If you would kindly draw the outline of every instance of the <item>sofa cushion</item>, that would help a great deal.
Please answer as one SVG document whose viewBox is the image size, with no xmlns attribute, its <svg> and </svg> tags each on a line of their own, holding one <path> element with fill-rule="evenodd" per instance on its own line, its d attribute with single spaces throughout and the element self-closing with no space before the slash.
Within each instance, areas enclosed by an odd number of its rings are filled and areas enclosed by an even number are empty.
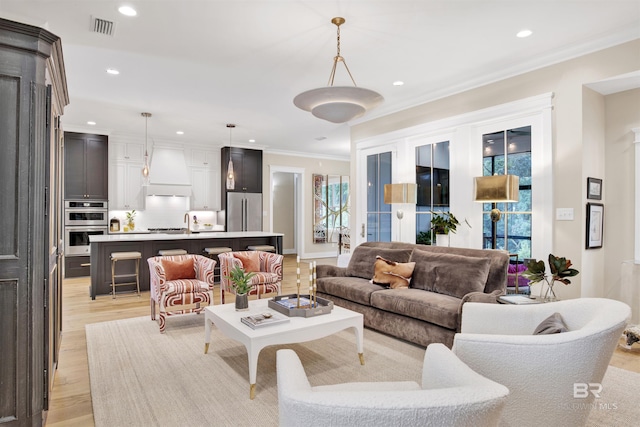
<svg viewBox="0 0 640 427">
<path fill-rule="evenodd" d="M 196 275 L 194 265 L 194 260 L 195 259 L 192 258 L 181 261 L 161 260 L 162 264 L 165 274 L 165 280 L 170 281 L 180 279 L 195 279 Z"/>
<path fill-rule="evenodd" d="M 414 318 L 438 325 L 450 329 L 455 330 L 457 327 L 458 310 L 461 303 L 461 299 L 446 295 L 411 288 L 404 290 L 397 290 L 387 289 L 374 292 L 371 296 L 371 306 L 386 311 Z"/>
<path fill-rule="evenodd" d="M 411 287 L 461 298 L 469 292 L 480 292 L 484 290 L 488 275 L 491 261 L 489 258 L 471 257 L 460 255 L 415 250 L 411 256 L 411 260 L 416 263 L 411 283 Z"/>
<path fill-rule="evenodd" d="M 370 280 L 374 274 L 374 265 L 376 260 L 376 256 L 380 256 L 384 258 L 392 261 L 404 263 L 408 262 L 412 252 L 412 249 L 387 249 L 371 247 L 366 247 L 358 246 L 353 252 L 347 268 L 347 276 L 364 278 Z"/>
<path fill-rule="evenodd" d="M 371 293 L 384 289 L 383 286 L 372 284 L 369 278 L 366 279 L 350 277 L 336 277 L 332 278 L 329 277 L 325 278 L 317 278 L 317 292 L 330 295 L 347 300 L 368 306 L 370 305 Z"/>
<path fill-rule="evenodd" d="M 392 289 L 397 289 L 408 288 L 415 265 L 415 262 L 405 263 L 401 263 L 388 260 L 377 255 L 374 267 L 374 275 L 372 279 L 372 283 L 387 285 Z"/>
</svg>

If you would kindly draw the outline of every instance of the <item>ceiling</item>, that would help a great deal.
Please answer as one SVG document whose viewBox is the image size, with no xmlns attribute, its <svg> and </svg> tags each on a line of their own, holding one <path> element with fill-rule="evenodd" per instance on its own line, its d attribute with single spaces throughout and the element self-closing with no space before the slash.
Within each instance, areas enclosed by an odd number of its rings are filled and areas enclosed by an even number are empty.
<svg viewBox="0 0 640 427">
<path fill-rule="evenodd" d="M 107 1 L 95 0 L 0 0 L 0 17 L 43 27 L 62 38 L 70 102 L 63 117 L 64 129 L 144 137 L 145 124 L 140 112 L 152 112 L 148 125 L 150 139 L 220 146 L 229 144 L 230 136 L 226 123 L 235 123 L 233 145 L 259 148 L 274 152 L 291 152 L 339 158 L 349 158 L 349 126 L 411 106 L 640 37 L 640 0 L 505 0 L 501 1 L 463 0 L 358 0 L 207 0 Z M 347 21 L 341 28 L 341 51 L 358 85 L 382 93 L 386 103 L 356 121 L 338 125 L 318 119 L 294 106 L 292 100 L 300 92 L 326 85 L 336 51 L 336 27 L 329 21 L 335 16 L 343 16 Z M 91 16 L 115 22 L 114 36 L 90 32 Z M 125 3 L 137 9 L 137 17 L 126 17 L 117 11 Z M 339 67 L 335 85 L 351 85 L 346 72 Z M 534 32 L 529 38 L 517 38 L 515 33 L 526 28 Z M 121 72 L 116 76 L 105 73 L 109 67 Z M 402 86 L 392 85 L 400 79 Z"/>
</svg>

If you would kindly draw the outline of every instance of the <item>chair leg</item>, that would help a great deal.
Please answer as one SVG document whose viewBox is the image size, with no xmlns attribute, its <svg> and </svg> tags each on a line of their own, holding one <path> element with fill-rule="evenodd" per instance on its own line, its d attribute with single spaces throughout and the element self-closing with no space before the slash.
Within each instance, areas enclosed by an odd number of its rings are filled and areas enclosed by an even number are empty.
<svg viewBox="0 0 640 427">
<path fill-rule="evenodd" d="M 159 325 L 160 333 L 164 333 L 165 332 L 166 322 L 166 316 L 165 312 L 161 309 L 159 311 Z"/>
<path fill-rule="evenodd" d="M 136 260 L 136 280 L 137 292 L 137 296 L 139 297 L 141 296 L 140 289 L 139 278 L 139 274 L 140 258 L 139 258 L 137 259 Z"/>
<path fill-rule="evenodd" d="M 150 297 L 150 306 L 151 316 L 151 320 L 154 321 L 156 320 L 156 307 L 155 302 L 152 297 L 151 299 Z"/>
<path fill-rule="evenodd" d="M 112 298 L 114 299 L 116 298 L 115 291 L 116 286 L 115 285 L 115 266 L 116 260 L 114 259 L 112 259 L 111 266 L 111 276 Z"/>
</svg>

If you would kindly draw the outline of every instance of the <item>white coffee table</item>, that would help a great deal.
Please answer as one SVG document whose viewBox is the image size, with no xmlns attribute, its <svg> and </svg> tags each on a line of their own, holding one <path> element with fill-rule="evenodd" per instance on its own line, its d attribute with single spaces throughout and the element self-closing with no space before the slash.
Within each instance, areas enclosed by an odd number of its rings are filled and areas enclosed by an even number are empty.
<svg viewBox="0 0 640 427">
<path fill-rule="evenodd" d="M 258 357 L 261 350 L 267 346 L 284 344 L 301 343 L 325 337 L 349 328 L 353 328 L 356 338 L 357 351 L 362 365 L 364 365 L 363 346 L 363 315 L 334 305 L 331 313 L 308 318 L 296 317 L 291 317 L 289 322 L 275 325 L 266 326 L 260 329 L 253 329 L 241 322 L 241 317 L 266 312 L 276 312 L 269 308 L 267 299 L 249 301 L 249 311 L 236 311 L 234 303 L 205 307 L 205 355 L 208 351 L 212 324 L 216 326 L 224 335 L 245 345 L 248 355 L 250 392 L 250 400 L 255 397 Z"/>
</svg>

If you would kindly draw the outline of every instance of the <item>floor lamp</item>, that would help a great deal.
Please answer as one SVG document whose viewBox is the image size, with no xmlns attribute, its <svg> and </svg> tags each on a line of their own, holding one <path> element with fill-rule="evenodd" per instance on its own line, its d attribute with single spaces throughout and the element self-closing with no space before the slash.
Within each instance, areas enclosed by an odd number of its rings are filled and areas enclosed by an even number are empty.
<svg viewBox="0 0 640 427">
<path fill-rule="evenodd" d="M 405 183 L 403 184 L 384 184 L 384 204 L 416 204 L 417 198 L 417 184 Z M 403 209 L 397 209 L 396 214 L 399 221 L 399 235 L 402 239 L 401 229 L 401 225 L 404 214 Z"/>
<path fill-rule="evenodd" d="M 496 206 L 497 203 L 502 203 L 517 202 L 519 199 L 519 177 L 514 175 L 492 175 L 473 178 L 475 181 L 475 201 L 483 203 L 492 203 L 492 209 L 490 215 L 492 223 L 492 249 L 496 249 L 497 231 L 497 222 L 501 217 L 501 212 Z M 506 234 L 506 226 L 505 228 L 505 236 Z"/>
</svg>

